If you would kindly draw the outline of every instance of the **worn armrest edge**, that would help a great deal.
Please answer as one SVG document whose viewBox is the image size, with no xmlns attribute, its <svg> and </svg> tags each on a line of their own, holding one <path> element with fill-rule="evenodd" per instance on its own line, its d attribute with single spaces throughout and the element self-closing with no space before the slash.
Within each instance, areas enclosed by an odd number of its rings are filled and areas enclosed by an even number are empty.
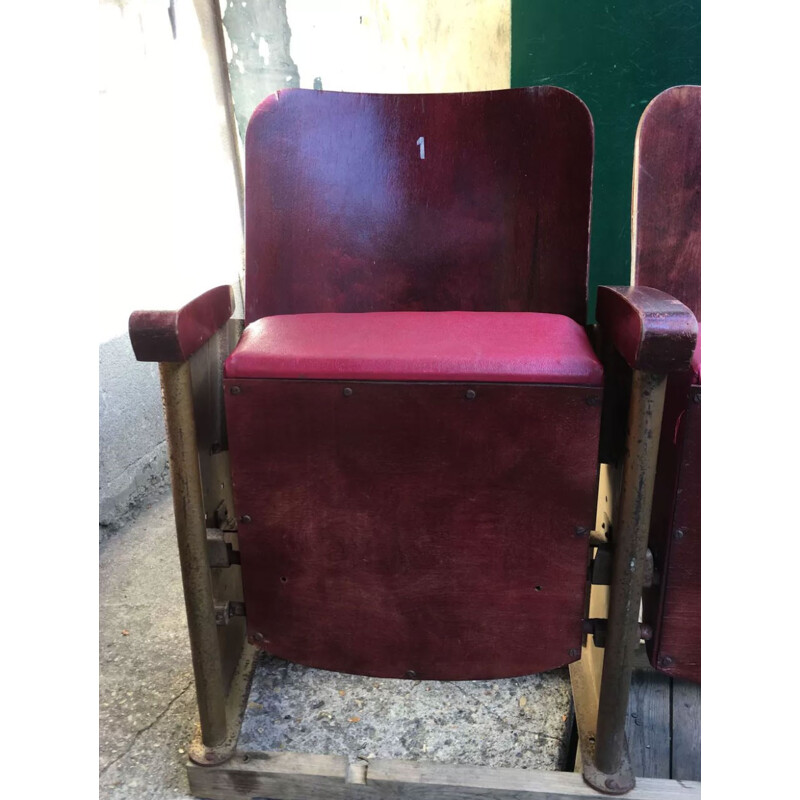
<svg viewBox="0 0 800 800">
<path fill-rule="evenodd" d="M 209 290 L 177 310 L 169 311 L 134 311 L 129 318 L 129 334 L 135 357 L 138 361 L 153 362 L 185 362 L 231 318 L 234 304 L 232 286 L 222 285 Z"/>
<path fill-rule="evenodd" d="M 654 373 L 667 373 L 688 368 L 697 341 L 698 327 L 695 317 L 689 308 L 669 294 L 653 288 L 637 286 L 599 286 L 598 290 L 597 319 L 601 330 L 610 340 L 631 368 Z"/>
</svg>

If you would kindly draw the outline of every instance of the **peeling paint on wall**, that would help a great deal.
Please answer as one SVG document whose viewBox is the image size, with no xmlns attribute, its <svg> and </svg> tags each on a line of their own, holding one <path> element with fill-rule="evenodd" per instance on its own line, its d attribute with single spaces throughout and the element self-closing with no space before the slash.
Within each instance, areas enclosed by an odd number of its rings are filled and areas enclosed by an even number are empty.
<svg viewBox="0 0 800 800">
<path fill-rule="evenodd" d="M 237 119 L 242 137 L 253 109 L 267 95 L 286 86 L 360 92 L 451 92 L 509 88 L 510 84 L 510 0 L 466 0 L 457 4 L 447 0 L 256 0 L 220 0 L 225 6 L 224 22 L 231 44 L 229 60 Z"/>
</svg>

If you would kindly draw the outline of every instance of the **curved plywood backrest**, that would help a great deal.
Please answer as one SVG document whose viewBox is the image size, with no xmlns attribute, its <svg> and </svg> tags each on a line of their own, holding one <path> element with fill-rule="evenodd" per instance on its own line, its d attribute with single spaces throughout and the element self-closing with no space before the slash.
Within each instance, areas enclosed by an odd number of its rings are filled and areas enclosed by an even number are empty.
<svg viewBox="0 0 800 800">
<path fill-rule="evenodd" d="M 643 113 L 637 132 L 634 161 L 632 218 L 632 283 L 656 288 L 669 293 L 688 306 L 700 321 L 701 201 L 701 148 L 700 144 L 701 90 L 699 86 L 678 86 L 664 91 L 651 101 Z"/>
<path fill-rule="evenodd" d="M 256 109 L 248 128 L 246 140 L 246 322 L 272 314 L 414 310 L 538 311 L 561 313 L 585 324 L 593 141 L 592 118 L 581 100 L 566 91 L 552 86 L 462 94 L 410 95 L 352 94 L 293 89 L 271 95 Z"/>
</svg>

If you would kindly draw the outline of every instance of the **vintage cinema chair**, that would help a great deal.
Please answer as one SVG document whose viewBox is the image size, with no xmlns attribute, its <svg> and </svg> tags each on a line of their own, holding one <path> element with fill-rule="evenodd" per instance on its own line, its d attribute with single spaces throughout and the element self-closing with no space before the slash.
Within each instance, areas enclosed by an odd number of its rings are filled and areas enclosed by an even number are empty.
<svg viewBox="0 0 800 800">
<path fill-rule="evenodd" d="M 551 669 L 579 660 L 587 632 L 587 579 L 596 507 L 604 371 L 585 327 L 593 139 L 591 116 L 579 98 L 555 87 L 448 95 L 375 95 L 289 90 L 268 97 L 253 114 L 246 136 L 246 277 L 243 325 L 233 319 L 230 287 L 214 289 L 175 312 L 135 312 L 129 327 L 136 357 L 161 362 L 176 519 L 202 730 L 191 750 L 191 788 L 204 797 L 306 797 L 292 761 L 243 762 L 234 751 L 251 667 L 258 649 L 314 667 L 384 677 L 449 680 L 507 677 Z M 634 367 L 625 464 L 613 539 L 614 567 L 598 730 L 581 730 L 586 779 L 606 792 L 621 793 L 633 787 L 623 736 L 632 653 L 639 640 L 638 612 L 663 391 L 667 372 L 688 362 L 697 332 L 691 312 L 671 298 L 617 290 L 607 335 Z M 372 763 L 355 776 L 345 765 L 318 796 L 345 797 L 344 778 L 373 788 L 404 783 L 390 762 Z M 318 790 L 326 765 L 305 776 Z M 213 772 L 229 758 L 236 774 Z M 534 778 L 526 771 L 519 778 L 523 792 Z"/>
<path fill-rule="evenodd" d="M 645 108 L 636 136 L 632 215 L 633 232 L 632 265 L 633 283 L 638 287 L 652 287 L 670 293 L 692 310 L 698 321 L 697 344 L 689 368 L 669 376 L 658 459 L 649 546 L 653 554 L 656 583 L 644 591 L 644 619 L 653 629 L 653 638 L 647 643 L 649 659 L 654 667 L 673 676 L 700 682 L 700 435 L 701 360 L 700 343 L 701 181 L 700 131 L 701 95 L 700 86 L 676 86 L 661 93 Z"/>
</svg>

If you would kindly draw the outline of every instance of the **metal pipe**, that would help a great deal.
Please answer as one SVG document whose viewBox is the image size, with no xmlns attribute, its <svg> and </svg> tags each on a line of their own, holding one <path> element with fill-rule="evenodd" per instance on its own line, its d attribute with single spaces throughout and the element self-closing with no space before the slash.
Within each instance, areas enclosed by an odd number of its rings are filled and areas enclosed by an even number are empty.
<svg viewBox="0 0 800 800">
<path fill-rule="evenodd" d="M 639 639 L 639 611 L 645 572 L 646 557 L 658 447 L 666 383 L 666 376 L 636 370 L 633 376 L 621 492 L 612 541 L 613 555 L 609 602 L 609 613 L 598 712 L 595 758 L 595 765 L 601 772 L 611 774 L 618 772 L 623 762 L 625 737 L 624 730 L 629 697 L 633 658 Z"/>
<path fill-rule="evenodd" d="M 168 443 L 175 520 L 194 673 L 203 744 L 212 747 L 223 743 L 227 734 L 224 685 L 206 540 L 206 526 L 197 449 L 190 367 L 188 362 L 159 364 Z"/>
</svg>

